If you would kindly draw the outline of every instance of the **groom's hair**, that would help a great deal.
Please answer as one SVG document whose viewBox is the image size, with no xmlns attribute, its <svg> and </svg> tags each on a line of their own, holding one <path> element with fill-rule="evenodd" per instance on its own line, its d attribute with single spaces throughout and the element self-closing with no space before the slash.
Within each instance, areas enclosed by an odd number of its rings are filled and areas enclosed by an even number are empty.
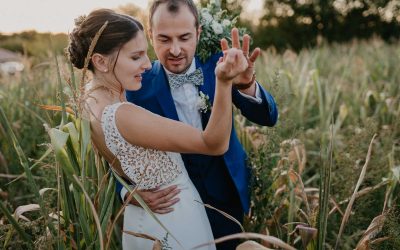
<svg viewBox="0 0 400 250">
<path fill-rule="evenodd" d="M 185 5 L 187 6 L 195 18 L 195 24 L 196 30 L 199 26 L 199 15 L 197 11 L 197 8 L 193 1 L 194 0 L 153 0 L 150 6 L 149 21 L 149 26 L 151 29 L 152 25 L 153 16 L 157 8 L 162 4 L 166 4 L 167 6 L 167 10 L 171 13 L 178 13 L 179 11 L 180 6 Z"/>
</svg>

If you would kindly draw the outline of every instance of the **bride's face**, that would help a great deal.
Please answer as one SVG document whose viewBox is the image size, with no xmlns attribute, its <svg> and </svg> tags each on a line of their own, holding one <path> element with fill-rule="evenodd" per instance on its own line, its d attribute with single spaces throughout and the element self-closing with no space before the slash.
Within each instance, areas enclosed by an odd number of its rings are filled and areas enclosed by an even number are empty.
<svg viewBox="0 0 400 250">
<path fill-rule="evenodd" d="M 139 31 L 135 37 L 121 47 L 120 53 L 116 55 L 117 59 L 115 63 L 114 74 L 117 81 L 121 84 L 123 89 L 128 90 L 137 90 L 141 88 L 142 75 L 146 69 L 151 68 L 151 64 L 149 59 L 147 55 L 147 48 L 148 46 L 147 41 L 143 32 Z"/>
</svg>

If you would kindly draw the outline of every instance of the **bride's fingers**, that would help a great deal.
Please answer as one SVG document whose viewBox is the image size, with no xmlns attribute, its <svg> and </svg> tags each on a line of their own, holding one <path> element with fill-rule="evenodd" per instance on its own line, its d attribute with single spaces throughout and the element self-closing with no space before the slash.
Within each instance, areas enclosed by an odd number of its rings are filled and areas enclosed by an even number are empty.
<svg viewBox="0 0 400 250">
<path fill-rule="evenodd" d="M 224 60 L 227 66 L 228 65 L 234 64 L 234 63 L 236 59 L 237 54 L 236 50 L 229 50 Z"/>
<path fill-rule="evenodd" d="M 218 63 L 222 63 L 223 64 L 219 65 L 219 69 L 221 69 L 224 73 L 226 70 L 226 68 L 228 64 L 232 63 L 232 49 L 230 49 L 223 52 L 223 57 L 220 57 Z"/>
<path fill-rule="evenodd" d="M 219 60 L 219 64 L 217 70 L 219 73 L 220 77 L 228 79 L 232 79 L 234 77 L 238 74 L 244 71 L 248 66 L 247 59 L 244 55 L 242 50 L 234 48 L 232 48 L 225 51 L 224 52 L 224 56 L 223 61 Z"/>
<path fill-rule="evenodd" d="M 233 28 L 231 32 L 232 46 L 234 48 L 240 49 L 240 45 L 239 32 L 237 28 Z"/>
<path fill-rule="evenodd" d="M 247 59 L 243 54 L 243 52 L 239 50 L 235 50 L 229 55 L 231 55 L 229 63 L 230 69 L 231 67 L 232 74 L 236 74 L 241 72 L 245 70 L 247 67 L 248 66 Z"/>
<path fill-rule="evenodd" d="M 242 54 L 234 53 L 230 55 L 229 60 L 227 60 L 227 62 L 223 70 L 224 70 L 226 77 L 231 78 L 235 77 L 237 74 L 241 73 L 244 69 L 243 63 L 247 63 L 239 58 L 240 56 L 244 56 Z"/>
<path fill-rule="evenodd" d="M 224 51 L 225 51 L 229 49 L 228 41 L 224 38 L 220 40 L 221 50 Z"/>
<path fill-rule="evenodd" d="M 232 61 L 230 56 L 226 58 L 229 60 L 224 60 L 220 68 L 220 72 L 224 78 L 230 78 L 231 72 L 234 65 L 233 62 L 235 61 Z"/>
</svg>

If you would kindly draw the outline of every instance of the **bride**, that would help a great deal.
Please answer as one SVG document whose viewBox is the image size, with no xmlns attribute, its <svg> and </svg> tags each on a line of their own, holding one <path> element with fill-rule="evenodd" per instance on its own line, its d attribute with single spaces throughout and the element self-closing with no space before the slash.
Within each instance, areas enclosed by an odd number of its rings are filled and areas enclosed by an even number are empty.
<svg viewBox="0 0 400 250">
<path fill-rule="evenodd" d="M 195 201 L 201 201 L 198 193 L 187 175 L 180 153 L 195 153 L 213 155 L 223 154 L 228 147 L 232 119 L 231 92 L 233 78 L 242 72 L 247 68 L 247 61 L 241 50 L 232 48 L 225 51 L 215 70 L 217 82 L 211 117 L 206 129 L 202 131 L 182 123 L 159 116 L 131 103 L 126 102 L 124 90 L 137 90 L 141 88 L 142 73 L 151 67 L 147 52 L 148 45 L 141 23 L 129 16 L 118 14 L 110 10 L 102 9 L 91 12 L 87 17 L 76 20 L 76 26 L 71 34 L 68 49 L 70 60 L 76 68 L 82 69 L 92 41 L 103 25 L 105 25 L 94 48 L 88 67 L 93 74 L 92 80 L 85 87 L 85 110 L 90 118 L 93 142 L 100 153 L 121 176 L 131 179 L 141 190 L 176 185 L 182 191 L 178 194 L 180 201 L 173 206 L 173 212 L 165 214 L 155 214 L 177 239 L 179 243 L 169 236 L 161 226 L 140 207 L 126 206 L 124 218 L 124 230 L 147 234 L 164 240 L 165 246 L 174 249 L 189 249 L 197 245 L 214 240 L 203 204 Z M 152 241 L 125 234 L 123 234 L 123 249 L 152 249 Z M 215 249 L 215 245 L 210 245 L 202 249 Z"/>
</svg>

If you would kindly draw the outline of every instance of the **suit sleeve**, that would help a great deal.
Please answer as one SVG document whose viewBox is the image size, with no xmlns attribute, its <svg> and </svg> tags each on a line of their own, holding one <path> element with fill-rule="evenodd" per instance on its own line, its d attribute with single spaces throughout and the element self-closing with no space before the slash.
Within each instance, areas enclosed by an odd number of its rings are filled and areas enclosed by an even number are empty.
<svg viewBox="0 0 400 250">
<path fill-rule="evenodd" d="M 125 188 L 122 183 L 121 184 L 117 178 L 115 178 L 116 186 L 115 185 L 115 190 L 118 196 L 121 203 L 124 203 L 125 199 L 125 194 L 129 192 L 128 189 Z M 131 184 L 131 182 L 126 180 L 126 182 L 129 186 L 129 187 L 133 189 L 135 186 Z"/>
<path fill-rule="evenodd" d="M 278 117 L 278 111 L 275 100 L 271 94 L 267 91 L 259 84 L 257 83 L 259 87 L 262 100 L 263 101 L 259 104 L 241 95 L 237 89 L 233 88 L 232 93 L 232 97 L 234 105 L 241 111 L 242 115 L 246 117 L 249 120 L 257 124 L 265 126 L 269 126 L 271 127 L 275 125 L 277 121 Z"/>
<path fill-rule="evenodd" d="M 123 201 L 123 196 L 122 196 L 121 192 L 123 188 L 122 184 L 117 180 L 116 181 L 116 193 L 119 194 L 120 200 L 122 203 Z"/>
<path fill-rule="evenodd" d="M 236 88 L 233 88 L 232 93 L 232 97 L 233 103 L 236 107 L 240 109 L 243 116 L 244 116 L 249 120 L 257 124 L 264 126 L 268 126 L 272 127 L 276 124 L 278 117 L 278 111 L 275 100 L 272 95 L 261 86 L 261 84 L 257 83 L 260 91 L 262 101 L 261 103 L 257 103 L 250 99 L 240 94 Z M 205 64 L 211 67 L 212 66 L 213 71 L 206 72 L 215 76 L 214 72 L 218 59 L 224 54 L 218 53 L 210 57 L 210 59 Z"/>
</svg>

